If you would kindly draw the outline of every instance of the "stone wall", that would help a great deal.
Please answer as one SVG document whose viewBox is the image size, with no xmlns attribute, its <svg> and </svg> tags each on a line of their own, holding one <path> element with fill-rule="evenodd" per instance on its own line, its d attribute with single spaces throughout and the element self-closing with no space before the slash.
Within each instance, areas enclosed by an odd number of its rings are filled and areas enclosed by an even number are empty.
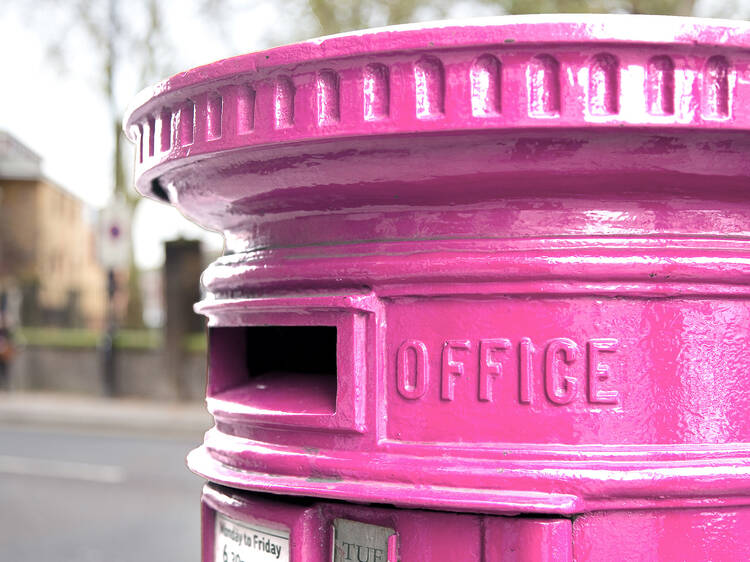
<svg viewBox="0 0 750 562">
<path fill-rule="evenodd" d="M 104 387 L 100 370 L 101 360 L 98 350 L 91 348 L 73 348 L 30 346 L 19 350 L 10 370 L 10 389 L 16 391 L 62 392 L 98 396 L 104 395 Z M 181 392 L 189 400 L 202 400 L 205 395 L 206 357 L 201 353 L 192 353 L 184 355 L 180 383 L 183 390 L 179 391 L 167 375 L 165 356 L 161 350 L 141 350 L 119 349 L 116 358 L 116 390 L 118 396 L 164 400 L 177 400 Z"/>
</svg>

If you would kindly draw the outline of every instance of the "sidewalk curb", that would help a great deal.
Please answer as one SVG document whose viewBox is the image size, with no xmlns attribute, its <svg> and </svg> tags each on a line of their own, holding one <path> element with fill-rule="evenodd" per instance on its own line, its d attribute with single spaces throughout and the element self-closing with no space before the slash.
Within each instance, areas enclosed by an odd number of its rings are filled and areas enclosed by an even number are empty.
<svg viewBox="0 0 750 562">
<path fill-rule="evenodd" d="M 56 427 L 101 430 L 113 430 L 138 433 L 171 434 L 199 436 L 213 425 L 212 416 L 206 411 L 204 403 L 175 403 L 127 399 L 112 399 L 71 395 L 26 393 L 12 393 L 0 395 L 0 424 L 17 426 Z"/>
</svg>

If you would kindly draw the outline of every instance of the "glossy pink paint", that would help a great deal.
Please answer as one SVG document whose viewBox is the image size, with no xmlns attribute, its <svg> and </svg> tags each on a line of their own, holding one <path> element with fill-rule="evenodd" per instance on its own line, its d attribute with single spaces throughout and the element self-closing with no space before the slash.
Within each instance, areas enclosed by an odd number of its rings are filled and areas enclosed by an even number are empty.
<svg viewBox="0 0 750 562">
<path fill-rule="evenodd" d="M 221 513 L 244 523 L 288 530 L 294 539 L 290 547 L 290 560 L 309 562 L 331 562 L 332 523 L 339 518 L 392 528 L 397 531 L 396 540 L 391 543 L 387 558 L 361 552 L 359 558 L 352 552 L 350 558 L 343 557 L 341 561 L 366 562 L 390 562 L 414 560 L 480 562 L 571 562 L 573 558 L 573 526 L 570 519 L 528 518 L 448 513 L 324 502 L 313 500 L 293 503 L 274 500 L 266 496 L 252 495 L 209 484 L 203 490 L 202 522 L 204 529 L 214 529 L 215 513 Z M 214 561 L 214 537 L 209 534 L 203 541 L 203 560 Z"/>
<path fill-rule="evenodd" d="M 225 233 L 228 250 L 202 276 L 208 296 L 197 308 L 210 319 L 208 405 L 217 422 L 188 464 L 210 481 L 237 489 L 483 514 L 480 519 L 522 522 L 497 515 L 544 513 L 578 560 L 650 559 L 743 559 L 749 547 L 743 532 L 750 495 L 750 290 L 750 206 L 747 201 L 750 140 L 750 25 L 676 18 L 542 16 L 444 23 L 432 27 L 394 28 L 326 38 L 222 61 L 175 76 L 143 93 L 126 119 L 126 130 L 138 147 L 135 181 L 142 194 L 165 199 L 201 225 Z M 335 375 L 318 372 L 265 371 L 257 365 L 291 364 L 301 348 L 316 354 L 318 326 L 335 327 Z M 234 512 L 207 491 L 206 518 L 216 509 L 250 519 L 274 506 L 254 507 L 254 495 L 227 491 L 239 498 Z M 440 541 L 438 529 L 464 521 L 488 534 L 476 515 L 436 514 L 419 532 Z M 478 547 L 475 558 L 400 553 L 404 560 L 500 560 L 493 547 Z M 284 331 L 274 340 L 255 339 L 251 326 L 307 326 L 307 332 Z M 528 544 L 543 545 L 545 532 L 533 524 Z M 291 519 L 272 519 L 302 538 Z M 355 518 L 369 518 L 367 509 L 349 506 Z M 412 510 L 391 510 L 389 517 L 411 517 Z M 411 531 L 398 528 L 400 545 Z"/>
</svg>

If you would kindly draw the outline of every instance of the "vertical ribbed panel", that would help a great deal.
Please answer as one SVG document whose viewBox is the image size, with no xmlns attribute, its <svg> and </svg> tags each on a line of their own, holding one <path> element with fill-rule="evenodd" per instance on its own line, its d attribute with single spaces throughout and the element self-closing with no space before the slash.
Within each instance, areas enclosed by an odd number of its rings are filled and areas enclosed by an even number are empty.
<svg viewBox="0 0 750 562">
<path fill-rule="evenodd" d="M 160 112 L 160 151 L 165 152 L 170 150 L 172 139 L 172 113 L 169 109 L 165 108 Z"/>
<path fill-rule="evenodd" d="M 714 56 L 709 59 L 706 65 L 703 88 L 704 113 L 707 117 L 716 118 L 724 118 L 729 116 L 729 64 L 726 58 L 722 56 Z"/>
<path fill-rule="evenodd" d="M 667 56 L 656 56 L 649 60 L 647 72 L 646 94 L 649 113 L 653 115 L 673 115 L 675 106 L 675 87 L 674 64 L 671 58 Z"/>
<path fill-rule="evenodd" d="M 619 64 L 615 56 L 605 53 L 599 53 L 593 59 L 589 73 L 589 110 L 592 115 L 612 115 L 619 113 Z"/>
<path fill-rule="evenodd" d="M 485 117 L 497 115 L 501 112 L 501 65 L 496 57 L 486 54 L 478 58 L 471 67 L 470 75 L 471 97 L 472 114 L 476 117 Z"/>
<path fill-rule="evenodd" d="M 559 63 L 555 58 L 549 55 L 544 54 L 534 57 L 528 67 L 527 74 L 527 84 L 529 104 L 529 115 L 536 117 L 550 117 L 559 115 L 561 106 L 560 91 Z"/>
<path fill-rule="evenodd" d="M 294 108 L 295 88 L 290 78 L 286 77 L 279 77 L 276 82 L 274 92 L 274 127 L 278 129 L 291 127 L 294 123 Z"/>
<path fill-rule="evenodd" d="M 136 138 L 138 157 L 138 162 L 143 164 L 144 156 L 144 134 L 143 125 L 139 124 L 136 128 Z"/>
<path fill-rule="evenodd" d="M 255 126 L 255 90 L 248 86 L 238 86 L 235 90 L 236 99 L 235 103 L 236 113 L 236 129 L 238 134 L 243 134 L 251 132 Z"/>
<path fill-rule="evenodd" d="M 332 70 L 321 70 L 316 77 L 316 102 L 317 124 L 321 126 L 337 123 L 340 119 L 339 82 L 339 76 Z"/>
<path fill-rule="evenodd" d="M 194 141 L 195 117 L 195 103 L 190 100 L 186 100 L 182 105 L 179 111 L 177 129 L 178 131 L 177 135 L 180 146 L 186 146 L 191 145 Z"/>
<path fill-rule="evenodd" d="M 207 121 L 206 126 L 206 132 L 207 140 L 214 140 L 220 138 L 222 135 L 222 122 L 223 100 L 217 93 L 211 93 L 207 95 L 206 104 L 206 117 Z"/>
<path fill-rule="evenodd" d="M 156 138 L 155 125 L 156 121 L 153 116 L 149 116 L 146 123 L 148 140 L 147 142 L 148 150 L 148 156 L 152 158 L 155 154 L 155 136 Z"/>
<path fill-rule="evenodd" d="M 389 73 L 388 68 L 382 64 L 369 64 L 364 68 L 363 79 L 364 119 L 368 121 L 373 121 L 383 119 L 388 117 L 390 112 L 390 96 Z"/>
<path fill-rule="evenodd" d="M 445 86 L 443 65 L 436 57 L 425 57 L 416 62 L 414 69 L 416 104 L 416 116 L 420 119 L 429 119 L 442 116 L 445 108 Z"/>
</svg>

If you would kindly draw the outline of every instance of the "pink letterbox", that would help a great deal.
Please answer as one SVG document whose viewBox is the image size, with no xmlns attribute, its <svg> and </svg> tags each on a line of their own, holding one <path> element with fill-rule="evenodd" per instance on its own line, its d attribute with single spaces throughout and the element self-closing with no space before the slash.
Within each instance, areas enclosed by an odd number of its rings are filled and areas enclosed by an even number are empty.
<svg viewBox="0 0 750 562">
<path fill-rule="evenodd" d="M 189 458 L 190 468 L 210 481 L 204 492 L 204 561 L 300 561 L 699 560 L 737 560 L 750 558 L 750 198 L 750 50 L 749 24 L 660 17 L 536 16 L 389 28 L 326 38 L 238 57 L 179 74 L 143 93 L 126 119 L 126 132 L 137 145 L 136 182 L 142 194 L 167 201 L 201 225 L 225 233 L 227 252 L 207 269 L 202 280 L 208 296 L 196 307 L 210 322 L 207 403 L 217 423 Z"/>
</svg>

